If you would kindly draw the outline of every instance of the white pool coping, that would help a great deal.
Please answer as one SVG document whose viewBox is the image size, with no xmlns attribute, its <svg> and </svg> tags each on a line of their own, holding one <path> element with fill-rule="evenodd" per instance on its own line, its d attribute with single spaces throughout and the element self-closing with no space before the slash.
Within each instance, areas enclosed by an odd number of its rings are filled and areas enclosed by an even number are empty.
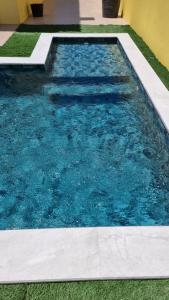
<svg viewBox="0 0 169 300">
<path fill-rule="evenodd" d="M 57 229 L 52 229 L 0 231 L 0 283 L 18 282 L 59 281 L 88 280 L 113 279 L 160 278 L 169 278 L 169 227 L 97 227 L 95 228 Z"/>
<path fill-rule="evenodd" d="M 25 282 L 52 281 L 89 280 L 109 279 L 169 278 L 169 226 L 145 227 L 111 227 L 48 229 L 20 230 L 0 230 L 0 283 Z M 5 64 L 44 65 L 46 61 L 53 37 L 117 37 L 128 57 L 159 115 L 167 130 L 169 131 L 169 92 L 158 77 L 137 47 L 128 34 L 124 33 L 114 34 L 83 34 L 79 33 L 65 34 L 51 34 L 43 33 L 40 37 L 30 58 L 16 58 L 0 57 L 0 64 Z"/>
</svg>

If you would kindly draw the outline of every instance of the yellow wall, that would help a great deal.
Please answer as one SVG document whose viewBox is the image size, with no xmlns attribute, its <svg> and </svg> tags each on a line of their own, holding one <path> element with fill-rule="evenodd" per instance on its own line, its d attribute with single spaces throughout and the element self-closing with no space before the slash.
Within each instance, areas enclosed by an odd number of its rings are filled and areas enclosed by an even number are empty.
<svg viewBox="0 0 169 300">
<path fill-rule="evenodd" d="M 0 0 L 0 24 L 18 24 L 24 22 L 28 16 L 28 7 L 30 3 L 41 3 L 44 1 L 42 0 Z M 29 13 L 31 12 L 29 9 Z"/>
<path fill-rule="evenodd" d="M 169 69 L 169 0 L 123 0 L 123 16 L 128 22 L 131 26 L 143 39 L 148 45 L 160 61 L 162 63 Z"/>
<path fill-rule="evenodd" d="M 19 22 L 19 18 L 17 6 L 16 0 L 0 0 L 0 24 L 18 24 Z"/>
<path fill-rule="evenodd" d="M 17 4 L 19 17 L 19 23 L 21 23 L 25 21 L 28 16 L 28 7 L 27 0 L 17 0 Z"/>
<path fill-rule="evenodd" d="M 28 17 L 27 0 L 0 0 L 0 24 L 18 24 L 23 22 Z"/>
</svg>

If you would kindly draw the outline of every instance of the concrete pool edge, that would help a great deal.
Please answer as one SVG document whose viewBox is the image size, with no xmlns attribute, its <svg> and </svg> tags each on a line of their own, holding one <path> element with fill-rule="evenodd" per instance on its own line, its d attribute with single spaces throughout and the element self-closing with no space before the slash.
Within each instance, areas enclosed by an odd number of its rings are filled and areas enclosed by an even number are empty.
<svg viewBox="0 0 169 300">
<path fill-rule="evenodd" d="M 0 283 L 51 281 L 92 280 L 106 279 L 169 278 L 169 226 L 160 227 L 109 227 L 65 229 L 44 229 L 0 231 Z M 46 61 L 53 37 L 102 37 L 107 38 L 117 37 L 151 100 L 159 114 L 167 130 L 169 131 L 169 92 L 158 77 L 128 34 L 124 33 L 116 34 L 64 34 L 42 34 L 30 58 L 0 58 L 0 64 L 44 65 Z"/>
<path fill-rule="evenodd" d="M 94 280 L 117 279 L 133 279 L 156 278 L 169 278 L 169 226 L 159 226 L 157 227 L 107 227 L 56 229 L 20 230 L 0 231 L 0 283 L 55 281 Z"/>
</svg>

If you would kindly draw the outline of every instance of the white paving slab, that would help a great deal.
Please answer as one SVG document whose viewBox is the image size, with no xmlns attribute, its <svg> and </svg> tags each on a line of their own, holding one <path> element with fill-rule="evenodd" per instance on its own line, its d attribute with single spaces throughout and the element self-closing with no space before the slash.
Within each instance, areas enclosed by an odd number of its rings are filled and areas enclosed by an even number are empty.
<svg viewBox="0 0 169 300">
<path fill-rule="evenodd" d="M 160 227 L 110 227 L 63 229 L 17 230 L 0 231 L 0 282 L 55 281 L 96 279 L 141 278 L 169 278 L 169 226 L 162 226 Z M 169 92 L 165 87 L 132 40 L 129 35 L 124 33 L 118 34 L 91 34 L 71 33 L 50 34 L 46 33 L 41 35 L 39 40 L 31 56 L 26 58 L 0 58 L 0 64 L 12 64 L 45 65 L 53 37 L 105 37 L 103 38 L 117 37 L 150 98 L 154 106 L 158 112 L 167 130 L 169 131 Z"/>
<path fill-rule="evenodd" d="M 0 283 L 39 281 L 54 281 L 106 279 L 149 278 L 165 278 L 169 277 L 169 227 L 98 227 L 94 228 L 56 229 L 24 230 L 0 231 Z"/>
</svg>

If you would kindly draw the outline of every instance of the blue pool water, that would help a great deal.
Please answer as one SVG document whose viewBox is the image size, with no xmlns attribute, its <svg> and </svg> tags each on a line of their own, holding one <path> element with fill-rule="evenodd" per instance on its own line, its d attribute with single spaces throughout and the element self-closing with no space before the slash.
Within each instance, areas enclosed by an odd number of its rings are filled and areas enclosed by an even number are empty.
<svg viewBox="0 0 169 300">
<path fill-rule="evenodd" d="M 1 142 L 0 153 L 1 158 L 0 169 L 0 229 L 66 227 L 99 226 L 156 225 L 169 225 L 169 151 L 167 139 L 162 128 L 145 95 L 118 44 L 103 41 L 93 42 L 63 40 L 55 43 L 52 48 L 47 70 L 21 68 L 17 70 L 10 68 L 0 69 L 0 138 Z"/>
</svg>

